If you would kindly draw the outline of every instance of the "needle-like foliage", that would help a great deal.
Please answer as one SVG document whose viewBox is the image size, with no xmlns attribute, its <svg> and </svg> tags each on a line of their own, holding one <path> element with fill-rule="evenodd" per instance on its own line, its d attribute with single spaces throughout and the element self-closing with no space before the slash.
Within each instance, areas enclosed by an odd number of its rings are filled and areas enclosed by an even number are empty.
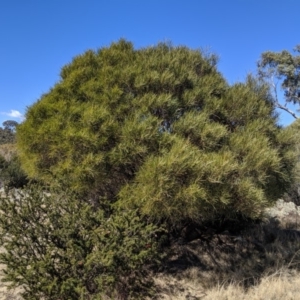
<svg viewBox="0 0 300 300">
<path fill-rule="evenodd" d="M 245 83 L 239 83 L 229 86 L 216 68 L 216 57 L 184 47 L 175 47 L 164 43 L 151 47 L 136 50 L 131 43 L 121 40 L 109 47 L 87 52 L 73 59 L 71 63 L 62 68 L 60 81 L 27 110 L 25 121 L 17 128 L 17 143 L 23 167 L 29 176 L 49 183 L 61 182 L 81 194 L 86 195 L 96 204 L 100 205 L 103 198 L 123 208 L 138 208 L 144 214 L 156 220 L 167 220 L 173 224 L 185 220 L 199 221 L 205 219 L 213 219 L 219 215 L 234 219 L 237 215 L 253 218 L 259 217 L 262 209 L 281 196 L 293 175 L 294 153 L 292 149 L 294 142 L 293 134 L 277 126 L 277 118 L 268 88 L 249 77 Z"/>
</svg>

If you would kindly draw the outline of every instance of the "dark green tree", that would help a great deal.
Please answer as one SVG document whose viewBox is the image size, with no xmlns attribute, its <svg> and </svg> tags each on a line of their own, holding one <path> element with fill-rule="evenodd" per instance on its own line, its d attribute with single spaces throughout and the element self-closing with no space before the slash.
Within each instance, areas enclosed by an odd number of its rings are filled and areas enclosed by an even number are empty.
<svg viewBox="0 0 300 300">
<path fill-rule="evenodd" d="M 13 143 L 15 142 L 15 136 L 16 128 L 18 125 L 19 124 L 15 121 L 11 120 L 8 120 L 2 123 L 3 127 L 0 127 L 0 144 L 4 144 Z"/>
<path fill-rule="evenodd" d="M 138 208 L 143 214 L 158 220 L 168 220 L 172 225 L 187 220 L 200 221 L 206 219 L 213 220 L 220 215 L 230 219 L 238 215 L 254 218 L 258 217 L 263 209 L 282 195 L 292 178 L 295 155 L 293 151 L 294 137 L 288 130 L 284 131 L 278 126 L 274 103 L 267 86 L 249 77 L 246 82 L 229 86 L 216 68 L 216 57 L 184 47 L 175 47 L 165 44 L 136 50 L 131 43 L 122 40 L 109 47 L 87 52 L 77 57 L 69 64 L 62 68 L 60 81 L 27 110 L 26 119 L 17 129 L 17 143 L 23 168 L 31 178 L 37 178 L 49 184 L 58 183 L 70 188 L 79 194 L 87 196 L 95 206 L 100 206 L 103 200 L 122 208 Z"/>
<path fill-rule="evenodd" d="M 288 102 L 300 105 L 300 55 L 294 55 L 286 50 L 284 50 L 280 52 L 274 52 L 268 51 L 263 53 L 260 60 L 258 64 L 258 69 L 260 77 L 264 80 L 268 81 L 272 87 L 274 92 L 274 100 L 277 107 L 286 111 L 290 113 L 293 117 L 298 118 L 298 116 L 284 105 L 280 104 L 277 94 L 277 85 L 279 81 L 281 83 L 281 87 L 284 91 L 285 100 Z M 296 53 L 300 53 L 300 45 L 297 45 L 294 49 Z"/>
<path fill-rule="evenodd" d="M 18 122 L 17 122 L 13 120 L 6 120 L 8 121 L 4 121 L 2 124 L 4 128 L 4 130 L 9 130 L 13 132 L 15 132 L 18 125 L 19 125 Z"/>
</svg>

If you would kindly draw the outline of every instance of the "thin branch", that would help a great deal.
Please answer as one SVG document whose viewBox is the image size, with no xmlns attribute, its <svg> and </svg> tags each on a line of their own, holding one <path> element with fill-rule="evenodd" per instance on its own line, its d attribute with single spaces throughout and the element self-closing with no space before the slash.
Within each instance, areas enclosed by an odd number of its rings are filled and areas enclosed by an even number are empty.
<svg viewBox="0 0 300 300">
<path fill-rule="evenodd" d="M 283 110 L 284 110 L 290 114 L 296 119 L 300 118 L 292 111 L 286 107 L 281 105 L 278 101 L 275 101 L 275 105 L 279 108 Z"/>
<path fill-rule="evenodd" d="M 286 107 L 286 105 L 284 106 L 280 104 L 278 100 L 277 89 L 277 83 L 274 82 L 274 77 L 272 74 L 271 81 L 271 85 L 273 88 L 275 96 L 275 102 L 274 100 L 275 106 L 276 106 L 281 109 L 287 112 L 292 115 L 295 119 L 298 119 L 298 116 L 291 110 Z"/>
</svg>

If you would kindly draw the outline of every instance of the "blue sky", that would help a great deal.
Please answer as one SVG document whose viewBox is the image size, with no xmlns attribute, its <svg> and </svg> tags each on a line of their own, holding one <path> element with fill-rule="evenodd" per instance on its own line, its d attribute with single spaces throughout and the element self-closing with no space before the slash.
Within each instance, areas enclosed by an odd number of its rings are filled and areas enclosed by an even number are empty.
<svg viewBox="0 0 300 300">
<path fill-rule="evenodd" d="M 20 121 L 28 106 L 34 103 L 58 81 L 61 67 L 72 60 L 72 58 L 88 49 L 97 49 L 121 38 L 132 41 L 136 48 L 152 45 L 162 41 L 170 41 L 175 45 L 185 45 L 189 47 L 206 49 L 220 55 L 219 69 L 230 84 L 244 79 L 248 72 L 256 72 L 256 65 L 261 53 L 267 50 L 278 51 L 285 49 L 291 51 L 296 44 L 300 44 L 299 0 L 84 0 L 0 0 L 0 124 L 9 119 Z M 281 123 L 286 125 L 295 120 L 287 114 L 281 112 Z"/>
</svg>

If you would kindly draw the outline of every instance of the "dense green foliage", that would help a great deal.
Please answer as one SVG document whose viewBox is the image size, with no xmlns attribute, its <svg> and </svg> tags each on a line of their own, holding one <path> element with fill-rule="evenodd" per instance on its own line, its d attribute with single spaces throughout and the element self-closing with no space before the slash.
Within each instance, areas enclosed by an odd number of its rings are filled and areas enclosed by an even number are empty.
<svg viewBox="0 0 300 300">
<path fill-rule="evenodd" d="M 297 161 L 295 165 L 295 174 L 294 179 L 291 186 L 287 191 L 284 196 L 285 201 L 291 201 L 295 203 L 296 205 L 300 206 L 300 119 L 296 119 L 291 125 L 289 125 L 287 129 L 291 131 L 295 137 L 297 141 L 295 149 L 295 153 L 297 157 Z"/>
<path fill-rule="evenodd" d="M 129 295 L 134 299 L 151 292 L 151 281 L 149 281 L 149 266 L 153 266 L 160 256 L 157 251 L 156 235 L 158 231 L 157 227 L 140 218 L 136 211 L 111 211 L 108 206 L 104 209 L 95 210 L 92 206 L 71 195 L 64 194 L 46 193 L 36 186 L 32 186 L 21 191 L 0 197 L 0 211 L 1 245 L 7 252 L 0 254 L 0 262 L 6 264 L 7 268 L 5 276 L 6 280 L 18 286 L 23 285 L 25 290 L 23 295 L 25 299 L 85 299 L 100 299 L 105 295 L 115 299 L 127 299 Z"/>
<path fill-rule="evenodd" d="M 31 185 L 20 191 L 0 197 L 0 241 L 6 251 L 0 255 L 0 262 L 7 266 L 5 279 L 16 285 L 24 285 L 24 299 L 115 299 L 142 298 L 152 291 L 151 271 L 165 249 L 157 247 L 164 227 L 171 242 L 179 236 L 184 237 L 204 220 L 208 224 L 259 217 L 263 209 L 281 196 L 293 181 L 297 154 L 294 150 L 297 137 L 293 127 L 284 129 L 277 125 L 274 101 L 267 85 L 249 76 L 245 82 L 229 86 L 217 70 L 215 55 L 204 55 L 201 51 L 164 44 L 137 50 L 128 42 L 122 40 L 108 47 L 84 53 L 62 68 L 60 81 L 27 110 L 26 119 L 22 124 L 5 123 L 5 128 L 13 133 L 17 129 L 17 155 L 8 162 L 0 157 L 0 169 L 10 178 L 17 178 L 23 168 L 29 178 L 44 183 L 42 188 Z"/>
<path fill-rule="evenodd" d="M 288 111 L 295 117 L 297 117 L 296 114 L 291 111 L 284 106 L 280 105 L 277 96 L 276 83 L 273 79 L 277 79 L 281 81 L 281 87 L 284 91 L 284 95 L 287 102 L 291 102 L 295 104 L 300 104 L 300 55 L 293 55 L 286 50 L 284 50 L 280 52 L 273 52 L 269 51 L 265 52 L 261 55 L 261 59 L 258 64 L 260 77 L 265 80 L 270 80 L 272 85 L 275 89 L 275 102 L 278 107 Z M 300 53 L 300 44 L 294 48 L 296 52 Z"/>
<path fill-rule="evenodd" d="M 185 47 L 173 47 L 166 44 L 135 50 L 131 43 L 122 40 L 109 47 L 87 52 L 77 57 L 69 64 L 62 68 L 60 81 L 27 110 L 25 121 L 17 128 L 17 140 L 22 166 L 30 177 L 40 179 L 48 184 L 60 183 L 91 199 L 95 205 L 107 200 L 121 208 L 139 209 L 143 215 L 147 215 L 156 220 L 168 220 L 172 225 L 187 220 L 199 221 L 205 219 L 212 220 L 220 215 L 230 219 L 240 215 L 252 218 L 258 217 L 263 209 L 282 195 L 292 176 L 295 156 L 291 148 L 294 143 L 293 135 L 277 126 L 277 119 L 269 90 L 266 85 L 257 83 L 254 79 L 249 77 L 246 82 L 229 86 L 216 68 L 216 58 Z"/>
</svg>

